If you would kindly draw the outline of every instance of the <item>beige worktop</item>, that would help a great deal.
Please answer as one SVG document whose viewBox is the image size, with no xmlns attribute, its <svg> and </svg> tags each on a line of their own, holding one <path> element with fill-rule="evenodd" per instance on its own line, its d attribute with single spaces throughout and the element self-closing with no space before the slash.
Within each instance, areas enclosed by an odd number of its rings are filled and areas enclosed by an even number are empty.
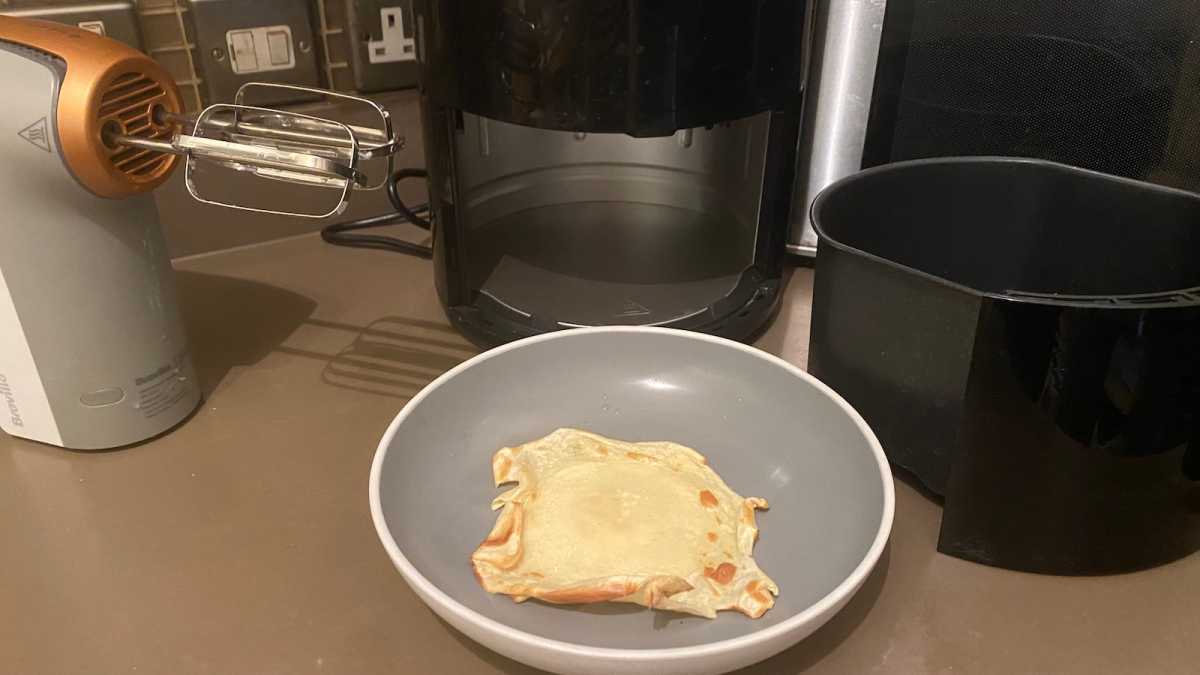
<svg viewBox="0 0 1200 675">
<path fill-rule="evenodd" d="M 0 673 L 272 674 L 277 673 L 530 673 L 534 671 L 482 649 L 435 618 L 409 590 L 379 545 L 368 513 L 367 476 L 375 445 L 393 415 L 421 385 L 476 351 L 448 327 L 434 296 L 429 262 L 381 252 L 332 248 L 310 235 L 178 262 L 180 291 L 207 400 L 191 419 L 168 435 L 139 446 L 106 453 L 77 453 L 0 437 Z M 991 569 L 935 553 L 939 507 L 906 483 L 898 481 L 895 529 L 879 567 L 844 611 L 807 641 L 749 671 L 755 673 L 1195 673 L 1200 666 L 1200 555 L 1137 574 L 1092 578 L 1052 578 Z M 811 271 L 799 268 L 792 277 L 783 313 L 759 345 L 802 365 L 806 359 Z"/>
</svg>

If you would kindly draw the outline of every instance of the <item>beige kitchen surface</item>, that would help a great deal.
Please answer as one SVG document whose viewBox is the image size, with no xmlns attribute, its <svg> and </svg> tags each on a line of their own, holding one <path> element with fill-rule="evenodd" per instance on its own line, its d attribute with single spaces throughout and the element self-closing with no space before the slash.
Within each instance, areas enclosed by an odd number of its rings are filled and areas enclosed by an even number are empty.
<svg viewBox="0 0 1200 675">
<path fill-rule="evenodd" d="M 368 511 L 367 474 L 378 439 L 403 402 L 434 377 L 477 351 L 448 327 L 434 295 L 430 262 L 382 252 L 336 249 L 309 235 L 178 262 L 179 287 L 207 400 L 183 426 L 152 442 L 114 452 L 78 453 L 0 437 L 0 672 L 30 674 L 535 673 L 476 645 L 434 617 L 393 569 L 376 537 Z M 845 610 L 805 642 L 746 673 L 1195 673 L 1200 663 L 1200 555 L 1145 572 L 1110 577 L 1060 578 L 1008 572 L 949 558 L 935 552 L 940 507 L 908 484 L 898 480 L 895 529 L 878 568 Z M 792 274 L 782 313 L 758 345 L 801 365 L 806 362 L 811 270 L 800 268 Z"/>
</svg>

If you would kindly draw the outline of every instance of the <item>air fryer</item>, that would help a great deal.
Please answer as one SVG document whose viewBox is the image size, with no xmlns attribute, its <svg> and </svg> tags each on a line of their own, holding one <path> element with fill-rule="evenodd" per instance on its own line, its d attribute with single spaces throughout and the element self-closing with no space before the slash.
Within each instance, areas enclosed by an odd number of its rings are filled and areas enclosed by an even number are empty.
<svg viewBox="0 0 1200 675">
<path fill-rule="evenodd" d="M 615 324 L 664 325 L 747 339 L 767 324 L 778 304 L 798 126 L 806 3 L 776 0 L 747 3 L 689 2 L 638 3 L 614 0 L 420 0 L 415 5 L 438 294 L 452 323 L 478 344 L 490 345 L 561 328 Z"/>
</svg>

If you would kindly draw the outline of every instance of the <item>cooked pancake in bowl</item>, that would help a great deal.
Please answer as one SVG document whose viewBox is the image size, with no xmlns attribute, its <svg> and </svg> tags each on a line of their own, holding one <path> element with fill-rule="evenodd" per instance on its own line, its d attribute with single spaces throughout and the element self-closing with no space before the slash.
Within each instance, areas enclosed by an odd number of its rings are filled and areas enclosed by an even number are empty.
<svg viewBox="0 0 1200 675">
<path fill-rule="evenodd" d="M 507 594 L 519 602 L 532 598 L 555 604 L 625 602 L 712 618 L 721 610 L 736 610 L 756 619 L 773 606 L 780 589 L 753 561 L 753 547 L 758 534 L 754 510 L 768 508 L 765 499 L 741 497 L 727 486 L 699 452 L 673 442 L 625 442 L 566 427 L 532 442 L 498 450 L 492 459 L 495 485 L 517 484 L 494 500 L 492 510 L 501 510 L 494 528 L 470 558 L 477 578 L 487 592 Z"/>
</svg>

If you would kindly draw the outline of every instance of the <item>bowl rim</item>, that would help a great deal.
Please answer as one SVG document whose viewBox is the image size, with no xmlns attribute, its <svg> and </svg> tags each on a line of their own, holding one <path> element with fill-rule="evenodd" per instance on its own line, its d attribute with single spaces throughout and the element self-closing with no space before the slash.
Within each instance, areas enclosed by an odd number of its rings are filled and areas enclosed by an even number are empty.
<svg viewBox="0 0 1200 675">
<path fill-rule="evenodd" d="M 762 646 L 782 637 L 837 609 L 856 592 L 879 560 L 890 536 L 895 510 L 895 491 L 889 463 L 880 443 L 861 415 L 831 388 L 792 363 L 754 347 L 720 337 L 678 329 L 646 326 L 605 326 L 562 330 L 521 339 L 481 353 L 447 371 L 427 385 L 403 406 L 385 432 L 376 450 L 369 477 L 369 497 L 371 516 L 379 539 L 394 564 L 408 583 L 414 586 L 419 596 L 440 604 L 442 608 L 483 630 L 528 649 L 551 652 L 564 656 L 627 661 L 653 661 L 714 656 Z M 846 578 L 827 594 L 800 612 L 774 625 L 740 636 L 703 644 L 680 647 L 631 649 L 583 645 L 544 637 L 501 623 L 460 603 L 424 577 L 402 552 L 388 529 L 381 505 L 380 484 L 383 463 L 399 427 L 425 398 L 445 383 L 469 368 L 513 350 L 525 348 L 537 343 L 594 334 L 613 334 L 638 333 L 659 334 L 700 341 L 736 349 L 785 369 L 831 399 L 854 423 L 866 439 L 876 460 L 884 495 L 882 512 L 878 529 L 872 542 L 862 559 Z"/>
</svg>

